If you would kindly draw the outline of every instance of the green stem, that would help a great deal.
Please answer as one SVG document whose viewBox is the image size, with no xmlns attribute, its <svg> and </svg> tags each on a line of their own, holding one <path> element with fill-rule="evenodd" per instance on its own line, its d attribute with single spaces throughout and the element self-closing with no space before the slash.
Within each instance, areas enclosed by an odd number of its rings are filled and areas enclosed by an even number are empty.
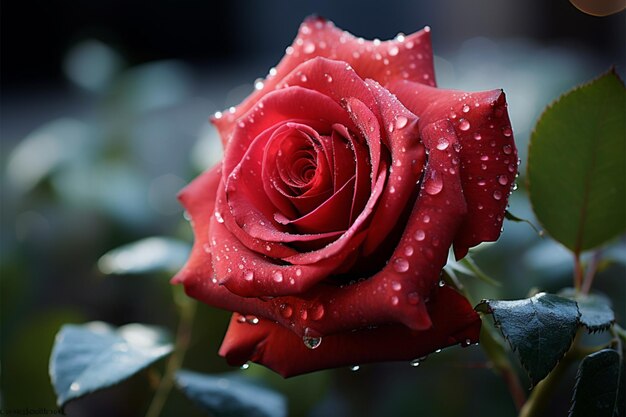
<svg viewBox="0 0 626 417">
<path fill-rule="evenodd" d="M 583 271 L 581 262 L 580 255 L 577 251 L 575 254 L 574 252 L 574 286 L 577 293 L 581 291 L 582 284 L 583 278 Z"/>
<path fill-rule="evenodd" d="M 190 342 L 193 323 L 196 307 L 196 302 L 190 301 L 180 305 L 180 319 L 177 331 L 174 351 L 167 363 L 165 372 L 157 388 L 154 396 L 145 417 L 158 417 L 163 409 L 174 383 L 175 374 L 181 367 Z"/>
<path fill-rule="evenodd" d="M 480 341 L 480 345 L 494 367 L 504 380 L 510 393 L 516 408 L 519 412 L 526 400 L 526 393 L 519 380 L 516 372 L 512 365 L 504 348 L 493 335 L 492 330 L 483 325 L 481 329 Z"/>
</svg>

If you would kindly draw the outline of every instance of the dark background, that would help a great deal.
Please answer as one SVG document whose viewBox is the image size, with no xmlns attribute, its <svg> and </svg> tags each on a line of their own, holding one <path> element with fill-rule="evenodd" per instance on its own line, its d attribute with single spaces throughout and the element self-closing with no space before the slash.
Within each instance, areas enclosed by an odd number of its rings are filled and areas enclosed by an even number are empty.
<svg viewBox="0 0 626 417">
<path fill-rule="evenodd" d="M 56 1 L 3 1 L 1 5 L 1 96 L 0 151 L 2 216 L 1 220 L 0 299 L 1 408 L 54 408 L 54 396 L 46 370 L 54 335 L 62 324 L 102 320 L 118 325 L 136 321 L 176 329 L 176 312 L 167 281 L 175 270 L 136 274 L 106 275 L 96 266 L 101 255 L 118 246 L 150 236 L 173 237 L 187 244 L 193 239 L 174 196 L 183 185 L 221 156 L 215 132 L 207 122 L 208 114 L 236 104 L 251 91 L 254 78 L 263 76 L 282 56 L 305 16 L 316 13 L 331 19 L 340 27 L 365 38 L 389 39 L 399 32 L 409 33 L 431 25 L 439 86 L 471 90 L 504 88 L 521 157 L 519 187 L 511 201 L 511 210 L 518 216 L 533 219 L 524 188 L 526 148 L 532 127 L 544 107 L 561 93 L 615 66 L 624 75 L 626 35 L 623 13 L 602 19 L 585 15 L 564 0 L 486 1 L 276 1 Z M 432 415 L 515 415 L 514 408 L 500 379 L 489 369 L 479 348 L 443 350 L 416 369 L 404 363 L 363 366 L 356 374 L 344 368 L 285 380 L 255 365 L 243 373 L 260 377 L 289 397 L 291 415 L 323 416 Z M 500 243 L 480 249 L 474 256 L 486 272 L 504 283 L 500 289 L 470 282 L 474 298 L 522 298 L 533 288 L 555 291 L 571 282 L 570 254 L 548 239 L 541 239 L 526 225 L 507 222 Z M 141 373 L 124 384 L 67 405 L 67 415 L 141 415 L 152 396 L 149 373 Z M 216 354 L 229 314 L 200 305 L 186 367 L 211 374 L 230 370 Z M 608 250 L 620 255 L 617 262 L 599 274 L 597 288 L 612 295 L 622 324 L 624 307 L 624 244 Z M 574 370 L 557 394 L 547 415 L 566 415 Z M 195 415 L 191 405 L 174 391 L 163 415 Z"/>
</svg>

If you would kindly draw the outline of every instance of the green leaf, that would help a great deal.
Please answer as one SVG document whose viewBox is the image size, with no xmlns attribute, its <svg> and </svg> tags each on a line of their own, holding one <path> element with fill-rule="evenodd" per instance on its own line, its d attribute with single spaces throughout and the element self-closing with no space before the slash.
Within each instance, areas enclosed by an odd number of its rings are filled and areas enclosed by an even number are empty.
<svg viewBox="0 0 626 417">
<path fill-rule="evenodd" d="M 138 274 L 159 271 L 173 272 L 178 270 L 183 266 L 187 259 L 190 251 L 190 247 L 187 243 L 170 238 L 160 237 L 150 237 L 120 247 L 112 250 L 103 255 L 98 262 L 98 266 L 101 271 L 106 274 Z"/>
<path fill-rule="evenodd" d="M 566 288 L 559 292 L 559 295 L 572 299 L 577 302 L 581 314 L 580 323 L 586 327 L 591 332 L 603 331 L 608 329 L 615 321 L 615 315 L 611 307 L 611 301 L 605 296 L 598 294 L 585 294 L 577 293 L 573 288 Z"/>
<path fill-rule="evenodd" d="M 187 397 L 212 416 L 217 417 L 283 417 L 287 415 L 286 400 L 280 393 L 252 384 L 233 374 L 228 375 L 212 376 L 184 370 L 176 372 L 176 380 L 177 384 Z"/>
<path fill-rule="evenodd" d="M 624 232 L 626 225 L 626 167 L 624 156 L 626 152 L 626 88 L 613 69 L 598 78 L 565 94 L 547 108 L 539 120 L 531 137 L 528 165 L 528 181 L 530 198 L 537 217 L 547 232 L 555 239 L 576 253 L 599 246 Z"/>
<path fill-rule="evenodd" d="M 579 322 L 580 313 L 575 301 L 552 294 L 540 293 L 531 298 L 511 301 L 491 300 L 484 300 L 476 307 L 477 311 L 493 314 L 495 325 L 500 328 L 503 335 L 519 358 L 534 385 L 546 377 L 568 350 L 575 335 Z"/>
<path fill-rule="evenodd" d="M 589 416 L 600 417 L 611 417 L 617 415 L 619 388 L 621 376 L 620 356 L 617 351 L 610 349 L 605 349 L 594 353 L 584 358 L 579 367 L 569 417 L 585 417 Z"/>
<path fill-rule="evenodd" d="M 104 322 L 93 322 L 82 325 L 64 325 L 57 335 L 50 359 L 49 372 L 57 397 L 58 406 L 62 406 L 68 401 L 111 386 L 129 378 L 149 365 L 171 353 L 173 349 L 169 336 L 163 329 L 139 324 L 129 324 L 116 329 Z"/>
</svg>

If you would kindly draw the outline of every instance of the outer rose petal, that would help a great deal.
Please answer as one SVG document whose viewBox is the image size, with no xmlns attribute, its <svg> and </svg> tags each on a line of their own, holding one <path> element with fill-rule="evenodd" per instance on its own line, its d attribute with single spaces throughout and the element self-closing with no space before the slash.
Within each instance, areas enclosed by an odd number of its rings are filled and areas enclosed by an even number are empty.
<svg viewBox="0 0 626 417">
<path fill-rule="evenodd" d="M 517 152 L 514 142 L 504 93 L 500 90 L 475 93 L 466 93 L 457 91 L 438 89 L 410 82 L 401 81 L 390 84 L 389 90 L 397 96 L 407 108 L 420 116 L 421 126 L 442 119 L 449 119 L 453 124 L 462 146 L 460 151 L 463 191 L 468 204 L 468 214 L 454 242 L 456 259 L 464 257 L 469 248 L 485 241 L 494 241 L 499 237 L 509 194 L 517 173 Z"/>
<path fill-rule="evenodd" d="M 464 346 L 478 342 L 481 321 L 465 298 L 451 288 L 443 287 L 434 294 L 428 305 L 430 317 L 434 320 L 431 329 L 417 331 L 409 329 L 401 325 L 384 325 L 376 328 L 338 334 L 323 338 L 322 343 L 314 350 L 308 349 L 299 338 L 283 327 L 264 319 L 255 324 L 239 320 L 240 315 L 234 314 L 219 352 L 232 365 L 241 365 L 249 361 L 260 363 L 286 377 L 297 375 L 322 369 L 382 361 L 396 361 L 409 360 L 424 356 L 438 349 L 456 344 Z"/>
<path fill-rule="evenodd" d="M 211 119 L 219 131 L 225 147 L 228 143 L 236 121 L 267 93 L 273 91 L 277 84 L 301 63 L 316 57 L 322 57 L 346 62 L 352 66 L 362 79 L 371 78 L 384 85 L 393 81 L 405 79 L 435 86 L 435 77 L 429 28 L 407 36 L 384 42 L 376 41 L 365 41 L 337 28 L 330 22 L 318 17 L 314 17 L 304 20 L 297 37 L 291 47 L 287 48 L 286 55 L 265 80 L 262 87 L 254 92 L 232 112 L 225 112 L 222 117 Z"/>
</svg>

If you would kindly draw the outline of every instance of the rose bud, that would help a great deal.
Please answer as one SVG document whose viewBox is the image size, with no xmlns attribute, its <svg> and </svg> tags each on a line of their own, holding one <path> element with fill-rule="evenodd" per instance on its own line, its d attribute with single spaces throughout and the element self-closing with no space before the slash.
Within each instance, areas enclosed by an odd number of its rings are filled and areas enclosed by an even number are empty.
<svg viewBox="0 0 626 417">
<path fill-rule="evenodd" d="M 450 287 L 437 285 L 451 246 L 459 259 L 474 245 L 498 238 L 518 163 L 504 93 L 500 90 L 474 93 L 436 89 L 429 29 L 383 42 L 359 39 L 320 18 L 307 19 L 281 62 L 245 101 L 233 110 L 213 117 L 224 146 L 224 159 L 185 188 L 179 196 L 190 216 L 196 240 L 189 261 L 172 281 L 183 284 L 188 295 L 207 304 L 235 312 L 219 353 L 235 366 L 251 360 L 269 367 L 285 377 L 327 368 L 380 361 L 412 360 L 449 345 L 477 343 L 481 321 L 466 299 Z"/>
</svg>

